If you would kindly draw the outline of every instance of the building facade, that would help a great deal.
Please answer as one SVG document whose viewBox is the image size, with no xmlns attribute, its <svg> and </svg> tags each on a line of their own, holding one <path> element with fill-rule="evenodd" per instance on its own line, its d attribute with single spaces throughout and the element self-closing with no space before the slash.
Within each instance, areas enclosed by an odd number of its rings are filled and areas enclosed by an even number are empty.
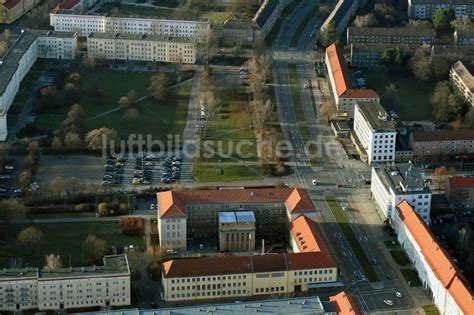
<svg viewBox="0 0 474 315">
<path fill-rule="evenodd" d="M 474 130 L 442 130 L 438 131 L 415 131 L 410 134 L 409 139 L 409 146 L 413 149 L 413 154 L 416 159 L 429 159 L 442 158 L 459 157 L 460 159 L 464 155 L 470 155 L 474 154 Z"/>
<path fill-rule="evenodd" d="M 50 25 L 57 31 L 77 31 L 80 36 L 88 36 L 92 33 L 109 33 L 132 34 L 140 34 L 160 36 L 166 36 L 176 38 L 188 38 L 197 40 L 199 42 L 208 42 L 210 34 L 210 22 L 179 20 L 169 20 L 141 17 L 126 17 L 112 16 L 97 14 L 79 14 L 73 11 L 67 10 L 59 10 L 50 12 Z"/>
<path fill-rule="evenodd" d="M 130 272 L 126 255 L 104 256 L 104 266 L 69 268 L 63 268 L 50 270 L 46 269 L 40 270 L 32 268 L 14 269 L 6 269 L 0 270 L 0 311 L 18 311 L 36 309 L 43 311 L 63 310 L 80 308 L 97 307 L 127 306 L 131 304 L 130 286 Z"/>
<path fill-rule="evenodd" d="M 245 251 L 249 252 L 255 250 L 255 217 L 252 211 L 244 211 L 240 212 L 219 212 L 219 251 L 232 251 L 241 252 Z"/>
<path fill-rule="evenodd" d="M 429 295 L 441 314 L 452 315 L 465 315 L 472 314 L 474 307 L 474 294 L 470 291 L 469 284 L 453 262 L 447 253 L 438 242 L 418 213 L 414 211 L 408 202 L 402 201 L 396 208 L 393 220 L 392 225 L 397 235 L 397 239 L 412 263 L 422 283 L 423 288 L 427 290 Z"/>
<path fill-rule="evenodd" d="M 40 2 L 39 0 L 0 0 L 0 24 L 10 24 L 12 23 L 29 11 L 33 8 L 37 6 Z"/>
<path fill-rule="evenodd" d="M 450 69 L 450 76 L 451 82 L 453 86 L 457 92 L 469 105 L 474 106 L 474 77 L 461 61 L 457 61 Z"/>
<path fill-rule="evenodd" d="M 350 47 L 350 63 L 352 67 L 361 68 L 368 68 L 376 66 L 380 64 L 380 57 L 386 49 L 396 48 L 400 49 L 401 53 L 405 56 L 410 56 L 421 46 L 414 44 L 384 44 L 362 43 L 351 43 L 349 47 Z"/>
<path fill-rule="evenodd" d="M 284 188 L 276 188 L 274 189 L 242 189 L 198 191 L 173 191 L 159 192 L 157 196 L 158 218 L 158 228 L 161 248 L 186 250 L 186 238 L 199 238 L 218 239 L 218 224 L 219 212 L 228 211 L 253 211 L 256 219 L 256 236 L 274 239 L 282 237 L 281 231 L 287 227 L 287 223 L 303 213 L 312 219 L 316 219 L 314 206 L 306 191 L 302 189 Z"/>
<path fill-rule="evenodd" d="M 347 113 L 352 119 L 354 116 L 354 105 L 360 102 L 380 102 L 380 97 L 376 92 L 370 89 L 354 89 L 352 86 L 351 80 L 346 63 L 342 54 L 334 43 L 326 48 L 325 57 L 325 63 L 328 71 L 330 83 L 336 106 L 338 111 Z"/>
<path fill-rule="evenodd" d="M 87 39 L 87 53 L 89 57 L 116 60 L 127 60 L 161 62 L 168 62 L 190 64 L 194 64 L 197 57 L 197 46 L 196 42 L 182 38 L 176 38 L 148 35 L 124 34 L 102 33 L 91 33 Z"/>
<path fill-rule="evenodd" d="M 371 191 L 372 197 L 377 205 L 377 211 L 384 220 L 392 220 L 394 215 L 396 206 L 403 200 L 407 201 L 423 219 L 428 225 L 430 221 L 430 215 L 432 194 L 431 191 L 425 183 L 422 173 L 411 163 L 392 163 L 387 166 L 377 166 L 372 168 L 371 187 Z"/>
<path fill-rule="evenodd" d="M 221 42 L 223 45 L 230 46 L 250 45 L 254 43 L 255 37 L 254 33 L 255 31 L 254 26 L 255 22 L 247 20 L 241 20 L 231 19 L 225 21 L 220 31 L 221 37 Z"/>
<path fill-rule="evenodd" d="M 474 45 L 474 29 L 472 28 L 468 28 L 470 29 L 456 30 L 454 33 L 454 45 Z"/>
<path fill-rule="evenodd" d="M 270 33 L 281 14 L 290 1 L 288 0 L 264 0 L 252 20 L 255 24 L 255 37 L 264 40 L 268 35 Z"/>
<path fill-rule="evenodd" d="M 414 45 L 433 44 L 436 36 L 434 28 L 396 27 L 392 28 L 372 27 L 347 27 L 347 45 L 355 43 L 382 44 L 393 44 L 397 45 L 408 44 Z"/>
<path fill-rule="evenodd" d="M 356 13 L 359 5 L 359 0 L 338 0 L 335 7 L 330 14 L 326 19 L 321 27 L 321 31 L 323 31 L 330 25 L 328 24 L 333 24 L 335 29 L 338 34 L 342 34 L 346 29 L 349 24 Z"/>
<path fill-rule="evenodd" d="M 374 163 L 395 161 L 396 130 L 394 122 L 389 119 L 387 113 L 379 103 L 375 102 L 367 102 L 365 103 L 356 104 L 355 108 L 354 123 L 354 132 L 363 150 L 367 156 L 367 161 L 370 165 Z"/>
<path fill-rule="evenodd" d="M 36 31 L 25 30 L 20 35 L 0 60 L 0 141 L 5 141 L 8 135 L 7 124 L 7 113 L 19 89 L 23 79 L 38 58 L 71 59 L 75 57 L 77 46 L 77 37 L 76 33 L 70 32 Z"/>
<path fill-rule="evenodd" d="M 449 8 L 453 8 L 456 18 L 459 18 L 463 16 L 468 16 L 471 20 L 474 19 L 474 2 L 471 0 L 408 0 L 408 17 L 411 19 L 431 19 L 433 14 L 437 11 L 442 9 Z"/>
<path fill-rule="evenodd" d="M 474 208 L 474 177 L 453 176 L 446 179 L 445 194 L 451 206 L 455 207 L 470 208 Z"/>
</svg>

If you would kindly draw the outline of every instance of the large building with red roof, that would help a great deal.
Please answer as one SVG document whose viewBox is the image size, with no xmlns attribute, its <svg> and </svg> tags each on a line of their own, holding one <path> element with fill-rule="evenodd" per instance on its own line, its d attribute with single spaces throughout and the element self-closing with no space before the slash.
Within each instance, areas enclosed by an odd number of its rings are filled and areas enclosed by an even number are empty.
<svg viewBox="0 0 474 315">
<path fill-rule="evenodd" d="M 336 311 L 338 315 L 361 315 L 362 313 L 359 308 L 354 298 L 346 292 L 344 291 L 343 291 L 338 294 L 330 297 L 330 303 L 331 301 L 335 305 Z"/>
<path fill-rule="evenodd" d="M 474 177 L 456 176 L 451 176 L 446 181 L 445 190 L 445 194 L 452 207 L 474 208 Z"/>
<path fill-rule="evenodd" d="M 398 241 L 405 251 L 407 255 L 412 262 L 425 289 L 429 290 L 431 298 L 441 314 L 458 315 L 463 315 L 474 314 L 474 297 L 473 293 L 470 289 L 470 285 L 453 262 L 449 255 L 438 242 L 426 224 L 419 215 L 413 209 L 407 201 L 402 201 L 398 206 L 392 222 L 392 226 L 396 231 Z"/>
<path fill-rule="evenodd" d="M 41 2 L 38 0 L 0 0 L 0 24 L 10 24 L 22 16 L 30 10 L 38 5 Z"/>
<path fill-rule="evenodd" d="M 445 158 L 463 155 L 474 155 L 474 130 L 441 130 L 439 131 L 415 131 L 410 134 L 409 139 L 409 145 L 413 152 L 414 158 Z"/>
<path fill-rule="evenodd" d="M 326 48 L 325 61 L 328 72 L 332 90 L 334 97 L 337 109 L 340 112 L 346 112 L 352 119 L 354 116 L 354 110 L 355 104 L 363 102 L 373 102 L 380 103 L 380 96 L 374 90 L 368 89 L 358 89 L 353 87 L 352 80 L 343 55 L 334 43 Z"/>
<path fill-rule="evenodd" d="M 282 222 L 291 221 L 302 213 L 311 218 L 315 218 L 315 208 L 306 191 L 298 188 L 271 188 L 267 189 L 247 189 L 213 190 L 169 191 L 157 193 L 158 225 L 161 248 L 186 249 L 186 238 L 217 238 L 218 232 L 218 212 L 239 211 L 254 211 L 256 219 L 256 233 L 262 237 L 275 238 L 281 235 Z"/>
<path fill-rule="evenodd" d="M 159 192 L 157 196 L 158 204 L 158 227 L 160 238 L 160 244 L 163 248 L 186 249 L 186 239 L 199 237 L 212 238 L 218 229 L 216 221 L 220 212 L 236 211 L 234 212 L 253 211 L 255 215 L 257 228 L 257 237 L 262 237 L 262 233 L 269 233 L 268 228 L 273 229 L 281 235 L 285 228 L 285 221 L 289 221 L 289 240 L 294 253 L 282 254 L 265 254 L 253 256 L 218 256 L 199 258 L 175 259 L 163 263 L 163 272 L 162 281 L 164 289 L 164 300 L 170 301 L 195 300 L 244 297 L 273 294 L 282 295 L 292 294 L 296 291 L 306 291 L 312 288 L 337 285 L 338 276 L 337 265 L 320 233 L 316 224 L 311 218 L 315 217 L 314 205 L 305 190 L 289 188 L 202 190 L 178 192 L 174 191 Z"/>
</svg>

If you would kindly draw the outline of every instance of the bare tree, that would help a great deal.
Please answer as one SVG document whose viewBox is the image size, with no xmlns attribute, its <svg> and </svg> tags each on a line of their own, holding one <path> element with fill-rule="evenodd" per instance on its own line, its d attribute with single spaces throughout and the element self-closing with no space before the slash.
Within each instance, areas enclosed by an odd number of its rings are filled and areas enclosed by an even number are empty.
<svg viewBox="0 0 474 315">
<path fill-rule="evenodd" d="M 412 71 L 415 77 L 421 80 L 425 80 L 425 81 L 430 79 L 432 74 L 432 69 L 430 55 L 430 45 L 423 45 L 418 48 L 413 56 L 410 61 Z"/>
<path fill-rule="evenodd" d="M 24 170 L 24 171 L 20 173 L 19 180 L 20 188 L 22 189 L 23 193 L 26 193 L 28 190 L 30 186 L 32 177 L 31 170 Z"/>
<path fill-rule="evenodd" d="M 82 148 L 83 144 L 81 138 L 79 134 L 74 132 L 67 132 L 64 138 L 64 144 L 67 148 L 72 149 L 77 149 Z"/>
<path fill-rule="evenodd" d="M 334 101 L 330 100 L 331 101 L 326 101 L 322 104 L 320 108 L 320 112 L 321 116 L 325 117 L 325 118 L 328 122 L 330 118 L 337 112 L 336 107 L 336 105 Z"/>
<path fill-rule="evenodd" d="M 117 132 L 113 129 L 111 129 L 104 127 L 95 129 L 88 132 L 85 138 L 85 142 L 88 148 L 95 151 L 110 147 L 109 146 L 112 141 L 116 141 L 118 137 Z"/>
<path fill-rule="evenodd" d="M 122 96 L 119 100 L 118 102 L 121 107 L 125 107 L 130 105 L 131 103 L 128 97 L 126 96 Z"/>
<path fill-rule="evenodd" d="M 127 97 L 131 105 L 132 104 L 137 100 L 138 96 L 137 92 L 133 89 L 131 90 L 127 93 Z"/>
<path fill-rule="evenodd" d="M 45 237 L 44 233 L 40 230 L 34 227 L 27 227 L 20 232 L 17 236 L 16 243 L 16 247 L 20 254 L 29 262 L 33 264 L 37 263 L 39 258 L 42 257 L 45 244 Z"/>
<path fill-rule="evenodd" d="M 51 149 L 54 151 L 58 151 L 62 149 L 62 143 L 61 139 L 58 136 L 54 136 L 51 145 Z"/>
<path fill-rule="evenodd" d="M 440 166 L 435 169 L 432 174 L 432 185 L 437 189 L 441 189 L 442 184 L 444 185 L 445 180 L 446 176 L 450 173 L 449 169 L 445 166 Z"/>
<path fill-rule="evenodd" d="M 18 223 L 25 219 L 27 214 L 28 210 L 24 204 L 17 199 L 7 199 L 0 202 L 0 219 L 10 224 L 14 223 Z"/>
<path fill-rule="evenodd" d="M 374 14 L 372 13 L 368 13 L 368 14 L 361 16 L 356 16 L 356 18 L 354 20 L 354 25 L 357 27 L 373 27 L 378 26 L 378 22 Z"/>
<path fill-rule="evenodd" d="M 165 73 L 161 72 L 151 77 L 150 81 L 150 85 L 148 88 L 148 94 L 157 100 L 163 100 L 165 97 L 166 93 L 166 89 L 168 85 L 168 79 Z"/>
<path fill-rule="evenodd" d="M 45 257 L 45 269 L 49 270 L 53 270 L 58 269 L 63 267 L 62 261 L 60 256 L 59 255 L 51 254 L 46 256 Z"/>
<path fill-rule="evenodd" d="M 139 117 L 139 113 L 138 109 L 132 107 L 127 109 L 124 114 L 124 118 L 127 122 L 132 123 L 137 121 Z"/>
<path fill-rule="evenodd" d="M 107 252 L 107 242 L 104 240 L 98 238 L 93 234 L 89 234 L 83 244 L 83 251 L 86 257 L 93 262 L 96 261 L 100 260 Z"/>
</svg>

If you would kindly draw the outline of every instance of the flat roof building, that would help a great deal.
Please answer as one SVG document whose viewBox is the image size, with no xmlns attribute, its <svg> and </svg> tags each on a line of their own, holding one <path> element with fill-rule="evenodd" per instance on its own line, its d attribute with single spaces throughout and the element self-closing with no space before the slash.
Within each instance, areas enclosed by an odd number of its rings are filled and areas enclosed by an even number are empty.
<svg viewBox="0 0 474 315">
<path fill-rule="evenodd" d="M 419 170 L 410 162 L 406 163 L 389 163 L 385 165 L 382 164 L 372 168 L 371 189 L 372 196 L 376 203 L 378 212 L 383 219 L 391 220 L 394 214 L 395 208 L 401 201 L 405 200 L 414 207 L 415 211 L 429 224 L 430 220 L 430 216 L 432 192 L 424 180 L 423 173 Z"/>
<path fill-rule="evenodd" d="M 468 176 L 452 176 L 447 178 L 445 188 L 445 194 L 449 202 L 452 207 L 460 207 L 469 209 L 474 207 L 474 177 Z"/>
<path fill-rule="evenodd" d="M 409 137 L 409 146 L 412 148 L 415 159 L 432 159 L 445 158 L 466 155 L 470 155 L 474 154 L 474 130 L 441 130 L 437 131 L 413 131 Z"/>
<path fill-rule="evenodd" d="M 436 36 L 435 28 L 396 27 L 391 28 L 379 27 L 347 27 L 347 45 L 354 43 L 388 44 L 393 44 L 397 45 L 406 44 L 414 44 L 418 45 L 427 44 L 433 44 Z"/>
<path fill-rule="evenodd" d="M 355 105 L 354 124 L 354 133 L 358 140 L 359 148 L 363 156 L 367 156 L 367 163 L 371 165 L 375 163 L 395 161 L 396 132 L 395 124 L 389 117 L 386 111 L 378 102 L 362 102 Z"/>
<path fill-rule="evenodd" d="M 130 287 L 130 271 L 126 255 L 112 255 L 103 257 L 103 266 L 71 267 L 67 268 L 49 269 L 45 268 L 41 270 L 35 268 L 7 269 L 0 270 L 0 311 L 39 310 L 66 310 L 89 307 L 129 306 L 131 302 Z"/>
<path fill-rule="evenodd" d="M 470 106 L 474 106 L 474 77 L 471 73 L 461 61 L 457 61 L 451 68 L 450 73 L 451 82 L 458 93 Z"/>
</svg>

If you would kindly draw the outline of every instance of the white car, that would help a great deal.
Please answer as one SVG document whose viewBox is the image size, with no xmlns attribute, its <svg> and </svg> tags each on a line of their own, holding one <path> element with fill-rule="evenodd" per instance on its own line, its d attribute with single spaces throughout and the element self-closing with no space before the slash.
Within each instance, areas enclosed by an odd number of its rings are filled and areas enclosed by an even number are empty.
<svg viewBox="0 0 474 315">
<path fill-rule="evenodd" d="M 312 181 L 312 184 L 313 186 L 317 186 L 317 182 L 314 178 Z"/>
<path fill-rule="evenodd" d="M 7 165 L 3 167 L 5 168 L 3 169 L 8 170 L 12 170 L 15 168 L 13 166 Z"/>
<path fill-rule="evenodd" d="M 134 251 L 134 246 L 133 245 L 129 245 L 129 250 L 130 252 Z"/>
<path fill-rule="evenodd" d="M 402 294 L 401 293 L 397 291 L 398 292 L 395 292 L 396 297 L 398 298 L 402 298 Z"/>
<path fill-rule="evenodd" d="M 390 300 L 387 299 L 383 301 L 386 305 L 392 306 L 393 304 L 394 303 Z"/>
</svg>

